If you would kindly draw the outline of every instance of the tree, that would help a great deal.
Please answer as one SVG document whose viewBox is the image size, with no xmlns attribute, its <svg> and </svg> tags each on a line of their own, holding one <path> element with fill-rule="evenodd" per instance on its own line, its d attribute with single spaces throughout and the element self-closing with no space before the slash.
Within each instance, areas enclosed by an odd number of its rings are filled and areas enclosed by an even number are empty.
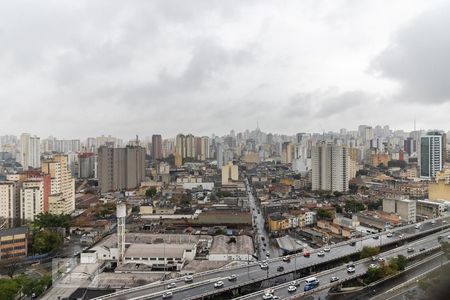
<svg viewBox="0 0 450 300">
<path fill-rule="evenodd" d="M 366 279 L 366 283 L 368 284 L 376 281 L 380 279 L 384 276 L 382 268 L 378 267 L 374 268 L 369 268 L 367 272 Z"/>
<path fill-rule="evenodd" d="M 332 219 L 333 217 L 333 216 L 332 212 L 329 211 L 322 208 L 319 208 L 316 210 L 317 216 L 319 219 Z"/>
<path fill-rule="evenodd" d="M 35 218 L 35 219 L 32 224 L 34 228 L 38 230 L 45 229 L 53 230 L 57 228 L 63 228 L 67 230 L 70 228 L 70 217 L 69 215 L 59 214 L 61 215 L 46 213 L 39 213 Z"/>
<path fill-rule="evenodd" d="M 356 194 L 358 191 L 358 185 L 354 183 L 350 183 L 349 186 L 349 190 L 351 194 Z"/>
<path fill-rule="evenodd" d="M 19 266 L 22 262 L 23 260 L 20 258 L 16 257 L 13 257 L 9 258 L 0 260 L 0 272 L 4 273 L 5 274 L 11 278 L 13 278 L 14 275 L 17 271 Z"/>
<path fill-rule="evenodd" d="M 338 204 L 333 204 L 333 206 L 336 210 L 336 213 L 342 213 L 343 211 L 342 207 Z"/>
<path fill-rule="evenodd" d="M 365 209 L 365 208 L 364 204 L 355 200 L 347 200 L 344 207 L 347 212 L 350 212 L 355 213 Z"/>
<path fill-rule="evenodd" d="M 333 193 L 334 197 L 339 197 L 343 195 L 344 194 L 338 191 L 334 191 Z"/>
<path fill-rule="evenodd" d="M 382 207 L 382 204 L 383 200 L 381 199 L 376 200 L 378 201 L 372 201 L 368 203 L 368 210 L 378 210 L 379 207 Z"/>
<path fill-rule="evenodd" d="M 358 170 L 356 173 L 356 177 L 361 176 L 365 176 L 369 174 L 369 171 L 367 170 L 361 169 L 363 170 Z"/>
<path fill-rule="evenodd" d="M 377 247 L 364 246 L 360 254 L 360 259 L 362 259 L 378 255 L 380 253 L 380 249 Z"/>
<path fill-rule="evenodd" d="M 157 192 L 156 188 L 150 188 L 146 190 L 145 195 L 148 198 L 153 198 L 157 193 Z"/>
<path fill-rule="evenodd" d="M 408 261 L 406 257 L 402 255 L 398 255 L 396 261 L 399 272 L 400 271 L 406 270 L 405 269 L 408 263 Z"/>
<path fill-rule="evenodd" d="M 0 299 L 3 300 L 14 300 L 19 292 L 20 288 L 16 281 L 11 279 L 0 279 L 0 291 L 1 291 L 0 295 Z"/>
<path fill-rule="evenodd" d="M 53 232 L 47 231 L 43 230 L 45 231 L 40 231 L 35 234 L 34 233 L 33 245 L 33 249 L 35 253 L 47 253 L 53 251 L 57 249 L 62 245 L 63 241 L 62 237 L 60 234 Z"/>
<path fill-rule="evenodd" d="M 407 166 L 407 163 L 405 161 L 399 160 L 390 160 L 392 161 L 388 161 L 388 166 L 389 168 L 396 167 L 403 169 Z"/>
</svg>

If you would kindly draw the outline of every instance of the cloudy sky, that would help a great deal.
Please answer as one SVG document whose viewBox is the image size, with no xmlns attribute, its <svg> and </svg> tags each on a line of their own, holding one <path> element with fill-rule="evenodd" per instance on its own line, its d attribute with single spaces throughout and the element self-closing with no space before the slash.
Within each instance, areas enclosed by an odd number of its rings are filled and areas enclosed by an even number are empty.
<svg viewBox="0 0 450 300">
<path fill-rule="evenodd" d="M 294 0 L 290 1 L 157 0 L 127 1 L 119 0 L 35 1 L 5 0 L 0 2 L 0 134 L 17 134 L 21 132 L 71 138 L 110 134 L 122 137 L 147 136 L 157 132 L 169 137 L 179 132 L 209 135 L 255 128 L 258 120 L 262 131 L 290 134 L 301 131 L 337 130 L 344 127 L 351 129 L 360 124 L 388 124 L 393 128 L 412 130 L 415 116 L 418 128 L 450 129 L 450 1 L 387 0 L 383 1 Z"/>
</svg>

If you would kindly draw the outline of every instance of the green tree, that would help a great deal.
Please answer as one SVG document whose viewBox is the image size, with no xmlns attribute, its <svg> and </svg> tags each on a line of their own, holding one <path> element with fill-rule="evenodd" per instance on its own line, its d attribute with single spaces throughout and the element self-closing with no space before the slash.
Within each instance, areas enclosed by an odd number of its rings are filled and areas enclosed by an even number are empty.
<svg viewBox="0 0 450 300">
<path fill-rule="evenodd" d="M 383 200 L 381 199 L 376 200 L 378 201 L 372 201 L 368 203 L 368 210 L 378 210 L 379 207 L 382 207 L 382 204 Z"/>
<path fill-rule="evenodd" d="M 406 257 L 402 255 L 398 255 L 397 259 L 396 260 L 397 266 L 399 271 L 401 271 L 405 270 L 406 267 L 408 263 L 408 261 Z"/>
<path fill-rule="evenodd" d="M 34 228 L 38 230 L 45 229 L 53 230 L 57 228 L 63 228 L 67 230 L 69 229 L 70 225 L 70 217 L 69 215 L 59 214 L 61 215 L 46 213 L 39 213 L 35 218 L 35 219 L 32 224 Z"/>
<path fill-rule="evenodd" d="M 14 300 L 19 292 L 20 291 L 20 287 L 18 283 L 14 280 L 12 279 L 0 279 L 0 300 Z"/>
<path fill-rule="evenodd" d="M 380 249 L 377 247 L 364 246 L 360 254 L 360 259 L 362 259 L 378 255 L 380 253 Z"/>
<path fill-rule="evenodd" d="M 334 191 L 333 193 L 334 197 L 339 197 L 343 195 L 344 194 L 338 191 Z"/>
<path fill-rule="evenodd" d="M 349 186 L 349 190 L 351 194 L 356 194 L 358 191 L 358 185 L 354 183 L 350 183 Z"/>
<path fill-rule="evenodd" d="M 153 198 L 157 193 L 157 192 L 156 188 L 150 188 L 146 190 L 145 195 L 148 198 Z"/>
<path fill-rule="evenodd" d="M 320 219 L 332 219 L 333 217 L 333 213 L 329 211 L 322 208 L 319 208 L 316 210 L 317 216 Z"/>
<path fill-rule="evenodd" d="M 365 208 L 364 204 L 355 200 L 347 200 L 344 207 L 347 212 L 350 212 L 355 213 L 364 210 Z"/>
<path fill-rule="evenodd" d="M 23 261 L 21 258 L 17 257 L 10 257 L 12 258 L 8 258 L 0 260 L 0 272 L 4 274 L 5 274 L 11 278 L 13 278 L 15 273 L 17 272 L 19 266 Z"/>
<path fill-rule="evenodd" d="M 53 232 L 44 230 L 38 232 L 34 234 L 33 241 L 33 249 L 35 253 L 47 253 L 57 249 L 62 245 L 63 241 L 62 237 L 60 234 Z"/>
<path fill-rule="evenodd" d="M 366 275 L 366 283 L 368 284 L 376 281 L 380 279 L 384 276 L 382 268 L 378 267 L 376 268 L 369 268 Z"/>
</svg>

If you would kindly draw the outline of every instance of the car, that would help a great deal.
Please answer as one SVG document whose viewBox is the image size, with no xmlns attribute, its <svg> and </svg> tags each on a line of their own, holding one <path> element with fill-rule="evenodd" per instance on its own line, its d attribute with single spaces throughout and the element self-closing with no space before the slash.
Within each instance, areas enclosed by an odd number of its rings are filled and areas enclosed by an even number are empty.
<svg viewBox="0 0 450 300">
<path fill-rule="evenodd" d="M 291 261 L 291 257 L 289 256 L 285 256 L 281 259 L 285 262 L 290 262 Z"/>
<path fill-rule="evenodd" d="M 301 282 L 300 280 L 295 280 L 293 281 L 292 281 L 290 285 L 299 286 L 300 286 Z"/>
<path fill-rule="evenodd" d="M 385 259 L 381 257 L 379 257 L 378 259 L 378 263 L 379 261 L 380 263 L 385 261 Z"/>
<path fill-rule="evenodd" d="M 270 269 L 269 268 L 269 267 L 267 263 L 262 263 L 261 265 L 260 263 L 260 268 L 264 270 Z"/>
<path fill-rule="evenodd" d="M 233 275 L 228 276 L 228 281 L 235 281 L 236 280 L 238 276 L 235 274 L 231 274 Z"/>
<path fill-rule="evenodd" d="M 350 273 L 354 273 L 355 272 L 355 268 L 350 266 L 351 267 L 347 267 L 347 272 Z"/>
<path fill-rule="evenodd" d="M 419 251 L 421 252 L 427 250 L 424 248 L 420 248 Z"/>
<path fill-rule="evenodd" d="M 330 284 L 332 282 L 339 281 L 339 277 L 333 276 L 330 278 Z"/>
<path fill-rule="evenodd" d="M 325 254 L 325 252 L 321 250 L 322 251 L 320 251 L 316 254 L 320 257 L 324 256 Z"/>
<path fill-rule="evenodd" d="M 355 246 L 356 244 L 356 242 L 354 241 L 352 241 L 348 244 L 351 246 Z"/>
<path fill-rule="evenodd" d="M 373 239 L 379 239 L 379 236 L 377 235 L 375 235 L 374 234 Z"/>
<path fill-rule="evenodd" d="M 284 267 L 283 266 L 279 266 L 277 269 L 278 272 L 283 272 L 284 271 Z"/>
<path fill-rule="evenodd" d="M 392 231 L 391 233 L 390 231 L 387 235 L 387 237 L 392 237 L 393 235 Z"/>
<path fill-rule="evenodd" d="M 297 289 L 297 287 L 293 285 L 290 285 L 287 290 L 291 293 L 296 291 Z"/>
<path fill-rule="evenodd" d="M 373 261 L 377 261 L 378 259 L 378 257 L 376 256 L 372 256 L 371 260 Z"/>
<path fill-rule="evenodd" d="M 408 247 L 407 250 L 408 253 L 414 252 L 414 248 Z"/>
<path fill-rule="evenodd" d="M 214 284 L 215 289 L 216 288 L 220 288 L 224 285 L 223 281 L 219 281 L 215 283 Z"/>
<path fill-rule="evenodd" d="M 185 277 L 184 280 L 186 283 L 194 281 L 193 280 L 193 276 L 189 275 Z"/>
<path fill-rule="evenodd" d="M 435 225 L 433 224 L 436 224 L 436 220 L 432 220 L 431 223 L 431 224 Z"/>
<path fill-rule="evenodd" d="M 171 289 L 176 287 L 176 283 L 174 282 L 172 282 L 167 285 L 167 289 Z"/>
<path fill-rule="evenodd" d="M 266 256 L 270 257 L 270 252 L 268 251 L 266 251 Z"/>
<path fill-rule="evenodd" d="M 421 227 L 421 223 L 419 223 L 415 225 L 415 229 L 420 229 Z"/>
<path fill-rule="evenodd" d="M 304 257 L 310 257 L 310 253 L 307 251 L 306 250 L 303 254 Z"/>
<path fill-rule="evenodd" d="M 399 237 L 400 239 L 404 238 L 404 234 L 400 234 Z"/>
<path fill-rule="evenodd" d="M 162 297 L 163 299 L 172 298 L 173 294 L 172 292 L 166 292 L 162 294 Z"/>
<path fill-rule="evenodd" d="M 275 289 L 269 289 L 265 290 L 265 293 L 268 294 L 272 294 L 273 296 L 274 290 Z"/>
<path fill-rule="evenodd" d="M 442 224 L 443 222 L 444 224 L 448 222 L 446 220 L 442 220 Z"/>
<path fill-rule="evenodd" d="M 267 293 L 263 294 L 263 295 L 262 299 L 267 300 L 269 300 L 273 299 L 273 295 L 268 293 Z"/>
<path fill-rule="evenodd" d="M 328 252 L 332 251 L 331 250 L 329 247 L 325 247 L 324 249 L 323 247 L 323 251 Z"/>
<path fill-rule="evenodd" d="M 378 268 L 378 266 L 374 264 L 370 264 L 368 268 L 373 269 Z"/>
</svg>

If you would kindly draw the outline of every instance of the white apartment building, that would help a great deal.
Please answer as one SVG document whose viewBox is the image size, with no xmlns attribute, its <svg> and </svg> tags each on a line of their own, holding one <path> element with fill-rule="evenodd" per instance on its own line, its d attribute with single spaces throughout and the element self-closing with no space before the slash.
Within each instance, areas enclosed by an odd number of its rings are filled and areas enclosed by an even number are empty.
<svg viewBox="0 0 450 300">
<path fill-rule="evenodd" d="M 19 191 L 17 188 L 17 183 L 10 181 L 4 181 L 0 183 L 0 218 L 9 219 L 14 219 L 19 217 L 20 209 L 20 196 Z"/>
<path fill-rule="evenodd" d="M 24 170 L 26 170 L 30 167 L 35 168 L 40 168 L 40 158 L 41 154 L 40 149 L 40 138 L 36 136 L 32 136 L 27 133 L 22 133 L 20 140 L 20 162 Z"/>
<path fill-rule="evenodd" d="M 323 142 L 321 142 L 312 148 L 311 158 L 312 162 L 312 190 L 324 190 L 344 192 L 348 191 L 349 183 L 349 171 L 350 161 L 348 150 L 345 146 L 340 146 Z"/>
<path fill-rule="evenodd" d="M 24 181 L 20 190 L 20 215 L 22 219 L 26 220 L 33 221 L 35 216 L 39 214 L 44 212 L 44 181 L 40 178 L 33 178 Z"/>
</svg>

